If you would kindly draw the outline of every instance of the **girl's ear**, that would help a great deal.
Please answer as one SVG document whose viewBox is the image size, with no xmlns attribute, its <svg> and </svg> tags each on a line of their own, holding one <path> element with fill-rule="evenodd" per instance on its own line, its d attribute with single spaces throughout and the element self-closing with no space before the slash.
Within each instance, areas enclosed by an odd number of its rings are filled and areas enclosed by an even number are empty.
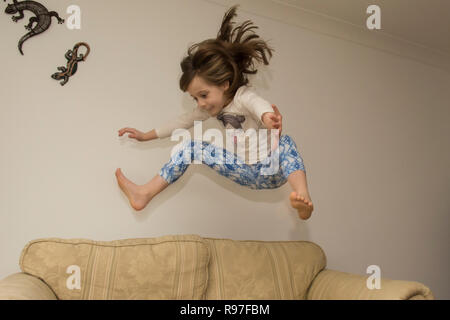
<svg viewBox="0 0 450 320">
<path fill-rule="evenodd" d="M 228 89 L 230 85 L 229 86 L 229 81 L 226 81 L 222 86 L 222 87 L 224 90 L 228 90 Z"/>
</svg>

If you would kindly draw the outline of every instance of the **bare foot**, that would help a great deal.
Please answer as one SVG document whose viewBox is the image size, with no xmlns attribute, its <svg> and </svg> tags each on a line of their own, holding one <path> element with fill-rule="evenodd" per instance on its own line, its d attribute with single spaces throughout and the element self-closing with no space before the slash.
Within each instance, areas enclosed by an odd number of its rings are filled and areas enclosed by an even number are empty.
<svg viewBox="0 0 450 320">
<path fill-rule="evenodd" d="M 291 206 L 296 209 L 297 209 L 299 217 L 304 220 L 305 220 L 309 219 L 311 215 L 314 208 L 314 207 L 308 195 L 298 194 L 296 193 L 298 192 L 293 191 L 290 195 Z"/>
<path fill-rule="evenodd" d="M 120 187 L 125 194 L 129 200 L 131 206 L 137 211 L 139 211 L 146 207 L 148 203 L 152 198 L 152 196 L 144 192 L 143 188 L 135 184 L 125 177 L 119 167 L 115 173 L 118 183 Z"/>
</svg>

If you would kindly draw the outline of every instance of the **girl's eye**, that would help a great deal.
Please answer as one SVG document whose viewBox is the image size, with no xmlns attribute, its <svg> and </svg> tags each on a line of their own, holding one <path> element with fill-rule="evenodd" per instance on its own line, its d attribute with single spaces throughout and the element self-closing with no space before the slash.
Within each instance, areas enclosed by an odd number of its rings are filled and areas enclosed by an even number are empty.
<svg viewBox="0 0 450 320">
<path fill-rule="evenodd" d="M 205 98 L 207 97 L 207 95 L 203 95 L 200 97 Z M 198 100 L 196 99 L 198 98 L 193 98 L 194 101 Z"/>
</svg>

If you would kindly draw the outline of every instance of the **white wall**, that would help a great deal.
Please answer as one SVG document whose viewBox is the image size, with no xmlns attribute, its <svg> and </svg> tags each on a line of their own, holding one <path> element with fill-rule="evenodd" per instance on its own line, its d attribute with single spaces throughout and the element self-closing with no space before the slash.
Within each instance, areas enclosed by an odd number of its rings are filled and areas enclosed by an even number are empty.
<svg viewBox="0 0 450 320">
<path fill-rule="evenodd" d="M 82 30 L 72 31 L 54 21 L 49 31 L 25 42 L 23 57 L 17 51 L 17 41 L 27 31 L 23 28 L 31 14 L 15 25 L 4 13 L 0 19 L 2 38 L 1 59 L 0 156 L 0 279 L 19 270 L 18 263 L 21 250 L 31 239 L 50 237 L 108 240 L 178 234 L 193 234 L 221 238 L 267 240 L 307 240 L 320 244 L 327 254 L 328 268 L 365 275 L 368 265 L 380 265 L 383 277 L 423 282 L 440 299 L 450 299 L 449 281 L 450 257 L 449 251 L 450 129 L 450 74 L 444 70 L 383 51 L 297 27 L 247 10 L 238 11 L 238 23 L 251 18 L 259 28 L 257 32 L 277 50 L 269 66 L 261 67 L 256 77 L 249 78 L 260 94 L 279 107 L 284 117 L 283 131 L 294 138 L 305 162 L 310 191 L 315 207 L 312 218 L 306 222 L 298 219 L 288 200 L 289 184 L 275 190 L 253 191 L 228 181 L 205 166 L 191 165 L 185 175 L 156 198 L 142 212 L 135 212 L 116 184 L 114 172 L 118 166 L 133 181 L 141 185 L 151 179 L 166 161 L 175 143 L 167 139 L 139 144 L 117 136 L 117 130 L 127 125 L 146 131 L 194 107 L 192 98 L 178 89 L 179 64 L 189 45 L 216 35 L 227 6 L 204 0 L 132 1 L 132 7 L 119 0 L 74 1 L 48 0 L 46 6 L 67 18 L 66 8 L 75 2 L 82 8 Z M 92 50 L 86 62 L 80 63 L 77 73 L 64 88 L 49 76 L 65 63 L 64 53 L 78 41 L 89 42 Z M 208 120 L 204 128 L 219 125 L 213 120 Z"/>
</svg>

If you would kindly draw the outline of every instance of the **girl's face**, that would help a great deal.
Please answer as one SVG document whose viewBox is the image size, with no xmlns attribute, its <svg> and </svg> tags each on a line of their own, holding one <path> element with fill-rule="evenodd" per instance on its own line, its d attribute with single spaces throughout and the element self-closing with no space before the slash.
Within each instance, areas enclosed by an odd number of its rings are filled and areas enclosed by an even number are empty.
<svg viewBox="0 0 450 320">
<path fill-rule="evenodd" d="M 226 101 L 224 93 L 229 87 L 229 82 L 227 81 L 224 85 L 220 86 L 210 85 L 201 78 L 202 77 L 195 76 L 189 85 L 187 90 L 195 101 L 198 103 L 198 107 L 208 112 L 212 116 L 217 116 L 220 112 L 230 101 Z"/>
</svg>

